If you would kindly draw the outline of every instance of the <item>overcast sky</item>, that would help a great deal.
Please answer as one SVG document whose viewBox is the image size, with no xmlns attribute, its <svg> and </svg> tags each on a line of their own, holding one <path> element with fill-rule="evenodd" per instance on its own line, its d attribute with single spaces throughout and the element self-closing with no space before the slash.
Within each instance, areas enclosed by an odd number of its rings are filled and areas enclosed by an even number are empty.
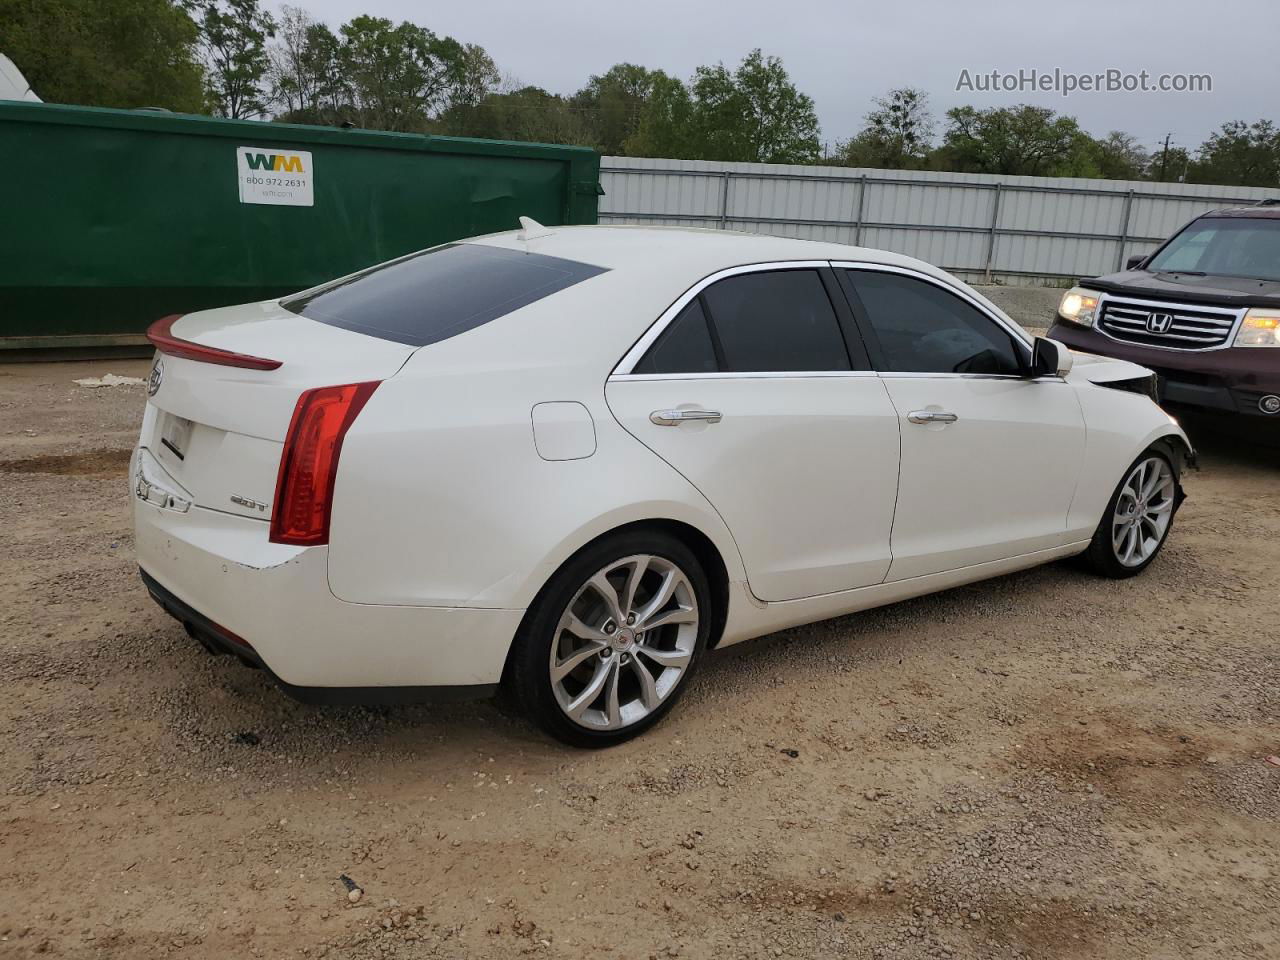
<svg viewBox="0 0 1280 960">
<path fill-rule="evenodd" d="M 613 5 L 605 0 L 479 0 L 430 4 L 408 0 L 291 0 L 333 27 L 361 12 L 412 22 L 486 48 L 502 72 L 557 93 L 571 93 L 616 62 L 629 61 L 687 78 L 698 65 L 720 61 L 733 66 L 754 46 L 781 58 L 797 86 L 814 99 L 824 139 L 833 145 L 858 130 L 873 97 L 905 84 L 925 89 L 937 119 L 955 105 L 1000 106 L 1029 102 L 1072 114 L 1095 136 L 1117 128 L 1135 135 L 1149 149 L 1170 132 L 1175 144 L 1196 147 L 1225 120 L 1280 119 L 1280 0 L 1072 0 L 995 0 L 981 4 L 956 0 L 724 0 L 645 0 Z M 1031 69 L 1089 74 L 1113 68 L 1134 73 L 1212 75 L 1212 93 L 1076 93 L 1066 98 L 1051 92 L 980 93 L 955 90 L 961 71 L 1015 73 Z"/>
</svg>

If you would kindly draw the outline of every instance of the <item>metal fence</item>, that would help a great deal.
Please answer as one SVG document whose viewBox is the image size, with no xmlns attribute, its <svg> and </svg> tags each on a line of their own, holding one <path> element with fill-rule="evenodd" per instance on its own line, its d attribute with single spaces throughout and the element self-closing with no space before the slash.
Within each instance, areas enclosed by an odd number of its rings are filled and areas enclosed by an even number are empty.
<svg viewBox="0 0 1280 960">
<path fill-rule="evenodd" d="M 615 157 L 602 159 L 601 223 L 663 224 L 741 230 L 881 248 L 915 256 L 973 280 L 1019 284 L 1058 282 L 1120 270 L 1129 255 L 1150 250 L 1197 214 L 1220 206 L 1248 204 L 1280 196 L 1278 189 L 1036 177 Z"/>
</svg>

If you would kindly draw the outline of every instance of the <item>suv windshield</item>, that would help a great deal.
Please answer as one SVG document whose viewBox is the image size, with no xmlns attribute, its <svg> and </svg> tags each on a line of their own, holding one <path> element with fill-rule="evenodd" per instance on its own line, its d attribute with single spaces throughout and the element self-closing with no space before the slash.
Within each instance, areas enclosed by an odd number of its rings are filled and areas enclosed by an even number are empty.
<svg viewBox="0 0 1280 960">
<path fill-rule="evenodd" d="M 412 346 L 425 346 L 470 330 L 604 272 L 605 268 L 570 260 L 478 244 L 462 243 L 438 247 L 373 267 L 344 279 L 281 300 L 281 305 L 295 313 L 323 323 Z"/>
<path fill-rule="evenodd" d="M 1144 269 L 1155 272 L 1189 272 L 1218 276 L 1280 281 L 1280 219 L 1264 218 L 1207 217 L 1192 222 L 1148 263 Z"/>
</svg>

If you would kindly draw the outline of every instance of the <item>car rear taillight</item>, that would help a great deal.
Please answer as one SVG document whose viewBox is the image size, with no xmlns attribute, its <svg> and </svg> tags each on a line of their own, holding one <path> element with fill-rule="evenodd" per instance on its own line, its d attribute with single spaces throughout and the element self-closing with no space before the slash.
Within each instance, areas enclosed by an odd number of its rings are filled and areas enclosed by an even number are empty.
<svg viewBox="0 0 1280 960">
<path fill-rule="evenodd" d="M 334 484 L 344 435 L 381 381 L 358 383 L 305 390 L 297 402 L 287 434 L 279 470 L 270 527 L 270 541 L 279 543 L 308 546 L 328 543 Z"/>
<path fill-rule="evenodd" d="M 174 336 L 171 331 L 176 322 L 181 319 L 183 315 L 173 314 L 157 320 L 147 329 L 146 337 L 161 353 L 207 363 L 258 370 L 274 370 L 283 365 L 281 361 L 249 355 L 208 346 Z"/>
</svg>

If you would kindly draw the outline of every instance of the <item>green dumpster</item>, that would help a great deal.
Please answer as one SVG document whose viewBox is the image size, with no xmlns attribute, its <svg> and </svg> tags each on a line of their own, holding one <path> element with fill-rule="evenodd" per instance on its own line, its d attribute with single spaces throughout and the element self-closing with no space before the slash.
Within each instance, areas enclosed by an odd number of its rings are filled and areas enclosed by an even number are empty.
<svg viewBox="0 0 1280 960">
<path fill-rule="evenodd" d="M 521 214 L 548 225 L 596 223 L 599 156 L 591 149 L 218 119 L 147 111 L 134 111 L 0 101 L 0 180 L 4 185 L 4 216 L 0 220 L 0 350 L 139 344 L 145 327 L 162 315 L 275 297 L 433 244 L 516 227 Z"/>
</svg>

